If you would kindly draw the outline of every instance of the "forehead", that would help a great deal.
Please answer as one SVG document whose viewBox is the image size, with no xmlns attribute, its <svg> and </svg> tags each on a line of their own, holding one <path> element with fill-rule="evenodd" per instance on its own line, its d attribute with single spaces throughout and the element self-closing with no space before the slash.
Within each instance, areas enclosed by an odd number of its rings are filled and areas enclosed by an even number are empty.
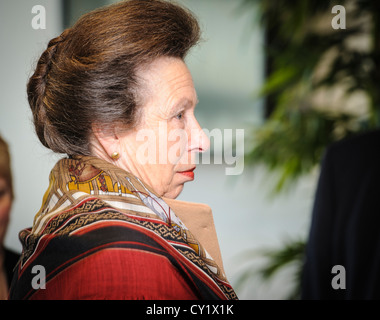
<svg viewBox="0 0 380 320">
<path fill-rule="evenodd" d="M 179 58 L 163 57 L 155 60 L 150 64 L 146 66 L 137 73 L 141 81 L 143 94 L 149 99 L 153 99 L 157 102 L 166 100 L 179 99 L 185 99 L 197 101 L 196 94 L 191 74 L 185 63 Z"/>
</svg>

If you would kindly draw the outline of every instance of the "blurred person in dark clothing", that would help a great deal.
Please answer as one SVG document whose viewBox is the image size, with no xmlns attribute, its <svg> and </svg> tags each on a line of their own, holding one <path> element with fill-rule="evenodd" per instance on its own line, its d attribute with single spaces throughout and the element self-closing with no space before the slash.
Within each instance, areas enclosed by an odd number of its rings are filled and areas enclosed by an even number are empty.
<svg viewBox="0 0 380 320">
<path fill-rule="evenodd" d="M 349 300 L 358 299 L 380 299 L 380 130 L 361 134 L 335 143 L 328 147 L 322 163 L 321 171 L 314 204 L 302 280 L 302 299 L 345 299 Z"/>
</svg>

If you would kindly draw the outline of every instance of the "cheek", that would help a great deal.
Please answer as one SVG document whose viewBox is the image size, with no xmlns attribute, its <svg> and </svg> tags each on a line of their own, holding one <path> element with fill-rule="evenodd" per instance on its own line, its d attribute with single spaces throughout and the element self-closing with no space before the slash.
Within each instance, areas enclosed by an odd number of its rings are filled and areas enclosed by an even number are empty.
<svg viewBox="0 0 380 320">
<path fill-rule="evenodd" d="M 167 164 L 160 164 L 156 166 L 152 167 L 151 173 L 152 171 L 154 175 L 156 179 L 155 179 L 157 183 L 162 189 L 166 189 L 172 184 L 175 179 L 175 166 L 169 163 Z"/>
<path fill-rule="evenodd" d="M 181 129 L 178 129 L 171 131 L 168 137 L 168 149 L 167 151 L 169 163 L 175 165 L 180 163 L 185 165 L 187 158 L 188 143 L 189 137 L 186 131 Z M 184 161 L 185 158 L 185 163 Z"/>
<path fill-rule="evenodd" d="M 12 203 L 10 194 L 9 193 L 0 198 L 0 224 L 1 226 L 6 225 L 8 224 L 11 207 L 11 203 Z"/>
<path fill-rule="evenodd" d="M 186 152 L 187 148 L 187 144 L 185 143 L 181 140 L 178 141 L 169 143 L 168 146 L 168 162 L 174 166 L 180 163 L 183 163 L 183 160 L 185 157 Z"/>
</svg>

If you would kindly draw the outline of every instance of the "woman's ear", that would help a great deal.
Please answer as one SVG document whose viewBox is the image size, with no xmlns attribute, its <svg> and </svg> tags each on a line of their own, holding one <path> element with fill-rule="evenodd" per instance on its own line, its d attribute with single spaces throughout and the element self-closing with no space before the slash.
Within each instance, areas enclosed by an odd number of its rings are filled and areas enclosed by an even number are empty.
<svg viewBox="0 0 380 320">
<path fill-rule="evenodd" d="M 91 149 L 92 154 L 101 158 L 108 160 L 112 159 L 113 160 L 117 160 L 119 156 L 120 148 L 120 138 L 118 134 L 118 130 L 115 126 L 104 128 L 104 126 L 97 124 L 93 124 L 92 127 Z"/>
</svg>

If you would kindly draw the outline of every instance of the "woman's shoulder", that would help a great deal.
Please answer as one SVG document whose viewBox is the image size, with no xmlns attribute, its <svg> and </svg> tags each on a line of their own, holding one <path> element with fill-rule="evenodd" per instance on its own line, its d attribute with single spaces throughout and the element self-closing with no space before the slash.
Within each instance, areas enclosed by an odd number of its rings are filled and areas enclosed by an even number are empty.
<svg viewBox="0 0 380 320">
<path fill-rule="evenodd" d="M 125 299 L 135 297 L 144 298 L 156 296 L 164 286 L 166 290 L 167 298 L 175 299 L 177 294 L 185 298 L 194 297 L 188 283 L 179 252 L 168 242 L 168 237 L 175 241 L 176 236 L 174 230 L 161 220 L 147 217 L 134 216 L 132 211 L 128 214 L 122 213 L 100 203 L 87 203 L 87 209 L 92 205 L 97 210 L 82 210 L 73 212 L 67 211 L 50 219 L 40 234 L 34 234 L 30 229 L 25 237 L 23 257 L 17 269 L 17 278 L 11 289 L 11 298 L 16 299 L 37 299 L 54 298 L 84 299 L 89 298 L 96 299 L 109 298 L 114 299 L 121 298 Z M 34 290 L 31 286 L 36 275 L 36 266 L 43 271 L 49 290 Z"/>
<path fill-rule="evenodd" d="M 30 299 L 68 299 L 72 300 L 95 299 L 127 300 L 160 299 L 193 299 L 197 298 L 192 289 L 191 284 L 166 258 L 159 254 L 133 247 L 104 248 L 82 258 L 57 274 L 48 281 L 44 290 L 39 290 L 34 292 Z"/>
<path fill-rule="evenodd" d="M 143 299 L 197 299 L 197 294 L 178 251 L 154 232 L 132 223 L 121 220 L 102 220 L 70 234 L 45 236 L 40 238 L 33 254 L 18 268 L 17 275 L 11 289 L 11 299 Z M 38 270 L 43 272 L 45 286 L 41 288 L 33 288 L 33 279 L 39 276 Z"/>
</svg>

